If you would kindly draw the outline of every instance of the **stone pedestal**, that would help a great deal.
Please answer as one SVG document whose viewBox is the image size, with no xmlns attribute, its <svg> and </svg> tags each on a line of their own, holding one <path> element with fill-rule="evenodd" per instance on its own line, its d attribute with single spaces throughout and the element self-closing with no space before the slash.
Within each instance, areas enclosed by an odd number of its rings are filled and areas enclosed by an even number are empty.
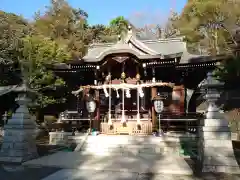
<svg viewBox="0 0 240 180">
<path fill-rule="evenodd" d="M 49 144 L 52 145 L 67 145 L 68 141 L 68 137 L 72 135 L 72 133 L 70 132 L 49 132 Z"/>
<path fill-rule="evenodd" d="M 206 118 L 202 120 L 200 124 L 199 141 L 199 161 L 202 166 L 202 172 L 214 172 L 235 173 L 240 173 L 240 169 L 235 157 L 231 137 L 231 132 L 227 121 L 222 114 L 219 109 L 216 103 L 220 96 L 218 90 L 222 85 L 221 83 L 213 79 L 212 75 L 213 74 L 209 73 L 206 83 L 202 86 L 208 91 L 205 97 L 208 103 L 208 108 L 206 112 Z"/>
<path fill-rule="evenodd" d="M 38 155 L 37 151 L 35 137 L 36 139 L 36 133 L 37 131 L 35 122 L 32 120 L 28 110 L 27 105 L 29 101 L 26 96 L 26 94 L 20 94 L 17 100 L 19 105 L 19 107 L 15 113 L 12 117 L 4 127 L 4 134 L 3 141 L 0 153 L 0 162 L 13 163 L 21 163 L 37 157 Z"/>
</svg>

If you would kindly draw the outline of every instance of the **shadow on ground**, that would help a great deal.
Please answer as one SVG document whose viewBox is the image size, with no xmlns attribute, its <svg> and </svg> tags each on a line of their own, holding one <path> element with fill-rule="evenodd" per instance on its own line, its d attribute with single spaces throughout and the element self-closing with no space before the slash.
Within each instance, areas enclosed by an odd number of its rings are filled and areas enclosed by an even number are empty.
<svg viewBox="0 0 240 180">
<path fill-rule="evenodd" d="M 38 160 L 34 160 L 34 162 L 27 165 L 40 164 L 45 164 L 51 167 L 58 167 L 70 169 L 76 169 L 74 170 L 63 170 L 56 174 L 48 178 L 56 178 L 57 174 L 63 179 L 67 178 L 76 180 L 103 179 L 125 180 L 130 179 L 150 179 L 148 180 L 172 178 L 182 179 L 193 178 L 192 176 L 188 175 L 180 175 L 185 168 L 191 169 L 184 161 L 183 158 L 173 152 L 164 153 L 167 143 L 162 138 L 149 136 L 139 138 L 138 136 L 129 136 L 125 139 L 130 142 L 123 141 L 119 142 L 121 138 L 116 138 L 116 136 L 110 137 L 108 136 L 113 142 L 112 148 L 108 146 L 108 149 L 104 149 L 104 141 L 101 141 L 101 137 L 95 145 L 95 146 L 90 147 L 96 150 L 92 153 L 85 154 L 84 150 L 79 152 L 62 152 L 56 153 L 50 156 L 46 156 Z M 153 152 L 153 149 L 158 149 L 160 153 Z M 89 139 L 99 138 L 97 137 L 90 136 Z M 160 142 L 163 146 L 159 147 Z M 151 149 L 148 145 L 151 144 Z M 116 146 L 120 146 L 117 149 Z M 187 172 L 191 175 L 191 172 Z"/>
</svg>

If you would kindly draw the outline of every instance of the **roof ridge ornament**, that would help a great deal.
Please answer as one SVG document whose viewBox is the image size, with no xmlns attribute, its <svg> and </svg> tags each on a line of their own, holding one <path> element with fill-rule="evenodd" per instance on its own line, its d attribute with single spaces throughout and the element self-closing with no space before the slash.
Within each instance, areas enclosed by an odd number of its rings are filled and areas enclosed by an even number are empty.
<svg viewBox="0 0 240 180">
<path fill-rule="evenodd" d="M 133 33 L 132 28 L 132 27 L 129 23 L 128 28 L 128 33 L 132 33 L 131 34 Z"/>
<path fill-rule="evenodd" d="M 122 32 L 121 35 L 118 35 L 118 42 L 116 43 L 127 44 L 128 44 L 129 41 L 134 34 L 133 32 L 133 28 L 132 25 L 129 24 L 127 28 L 127 32 Z"/>
</svg>

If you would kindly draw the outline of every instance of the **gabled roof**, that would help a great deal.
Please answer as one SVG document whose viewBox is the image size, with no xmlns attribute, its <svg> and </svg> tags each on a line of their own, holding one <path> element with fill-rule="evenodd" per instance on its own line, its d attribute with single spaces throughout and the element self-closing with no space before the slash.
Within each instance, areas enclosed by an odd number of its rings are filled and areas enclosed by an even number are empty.
<svg viewBox="0 0 240 180">
<path fill-rule="evenodd" d="M 185 41 L 184 43 L 184 38 L 182 37 L 164 39 L 148 40 L 142 40 L 138 39 L 135 30 L 135 28 L 129 27 L 128 32 L 125 37 L 120 39 L 117 43 L 103 43 L 93 44 L 89 46 L 88 53 L 82 58 L 86 62 L 99 62 L 103 60 L 106 56 L 114 54 L 123 53 L 127 53 L 135 55 L 139 60 L 154 59 L 165 59 L 170 58 L 181 57 L 180 63 L 187 63 L 193 58 L 197 59 L 203 56 L 201 55 L 195 55 L 188 53 Z M 205 58 L 206 60 L 206 55 Z"/>
</svg>

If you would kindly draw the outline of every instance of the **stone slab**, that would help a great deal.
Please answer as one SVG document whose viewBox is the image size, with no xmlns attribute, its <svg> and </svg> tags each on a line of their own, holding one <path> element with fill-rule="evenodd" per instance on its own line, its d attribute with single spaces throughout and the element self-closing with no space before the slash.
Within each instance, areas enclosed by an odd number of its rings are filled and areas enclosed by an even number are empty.
<svg viewBox="0 0 240 180">
<path fill-rule="evenodd" d="M 83 170 L 85 171 L 80 170 L 68 169 L 63 169 L 65 170 L 61 170 L 41 180 L 107 180 L 105 179 L 110 180 L 135 180 L 138 178 L 138 174 L 137 173 L 119 172 L 105 171 L 101 171 Z"/>
<path fill-rule="evenodd" d="M 228 126 L 205 126 L 201 128 L 200 131 L 200 132 L 204 131 L 205 132 L 226 132 L 231 133 L 231 132 Z"/>
<path fill-rule="evenodd" d="M 100 171 L 102 170 L 126 172 L 139 173 L 147 173 L 151 172 L 155 173 L 174 174 L 192 174 L 193 172 L 191 167 L 183 158 L 176 156 L 167 156 L 145 155 L 140 155 L 136 156 L 126 155 L 125 156 L 121 155 L 98 155 L 92 156 L 82 155 L 78 152 L 59 152 L 54 154 L 26 162 L 24 165 L 29 165 L 46 166 L 53 167 L 74 169 L 85 170 L 96 170 Z"/>
<path fill-rule="evenodd" d="M 149 136 L 131 136 L 125 135 L 127 136 L 121 135 L 122 136 L 116 135 L 109 135 L 107 136 L 101 135 L 99 136 L 88 136 L 87 143 L 92 144 L 90 143 L 96 144 L 96 142 L 103 144 L 110 144 L 114 145 L 119 144 L 123 145 L 138 144 L 144 145 L 153 144 L 169 143 L 169 142 L 173 143 L 180 142 L 189 142 L 197 140 L 195 136 L 187 135 L 183 135 L 180 137 L 173 137 L 165 136 L 161 137 Z"/>
<path fill-rule="evenodd" d="M 236 150 L 235 150 L 232 148 L 220 148 L 212 147 L 208 147 L 206 151 L 203 153 L 205 153 L 204 155 L 208 157 L 208 156 L 221 157 L 229 157 L 236 156 L 233 154 L 236 154 L 234 153 L 238 151 Z"/>
<path fill-rule="evenodd" d="M 238 175 L 219 174 L 207 173 L 203 174 L 202 177 L 198 177 L 187 175 L 181 175 L 159 174 L 154 174 L 150 173 L 146 174 L 134 173 L 121 172 L 103 171 L 86 170 L 84 171 L 72 169 L 63 169 L 52 174 L 47 177 L 40 179 L 43 180 L 239 180 L 240 176 Z"/>
<path fill-rule="evenodd" d="M 88 136 L 88 137 L 79 150 L 82 154 L 86 155 L 103 154 L 107 155 L 112 154 L 124 154 L 122 155 L 129 154 L 136 155 L 140 154 L 161 155 L 171 154 L 173 153 L 179 155 L 180 150 L 182 146 L 179 138 L 173 137 L 175 138 L 170 138 L 166 136 L 164 137 L 158 137 L 148 136 L 143 137 L 137 136 L 138 137 L 128 136 Z M 197 141 L 195 138 L 195 141 L 191 140 L 187 141 L 184 141 L 185 148 L 193 150 L 197 148 Z"/>
<path fill-rule="evenodd" d="M 57 172 L 45 178 L 41 179 L 42 180 L 93 180 L 91 179 L 98 180 L 106 180 L 104 179 L 113 180 L 199 180 L 199 179 L 192 176 L 176 175 L 155 174 L 145 174 L 131 173 L 121 172 L 101 171 L 82 171 L 71 169 L 65 169 Z M 207 180 L 217 180 L 214 175 L 209 177 L 205 179 Z"/>
<path fill-rule="evenodd" d="M 232 145 L 232 141 L 230 140 L 214 139 L 205 139 L 204 142 L 204 144 L 203 144 L 205 148 L 211 147 L 220 148 L 230 148 L 234 147 Z"/>
<path fill-rule="evenodd" d="M 47 177 L 42 179 L 43 180 L 93 180 L 91 179 L 98 180 L 107 180 L 105 179 L 112 180 L 195 180 L 197 179 L 192 176 L 176 175 L 156 174 L 145 174 L 133 173 L 123 172 L 103 171 L 95 171 L 89 170 L 85 171 L 70 169 L 63 169 Z"/>
<path fill-rule="evenodd" d="M 235 167 L 239 167 L 237 162 L 235 158 L 235 157 L 217 156 L 204 156 L 204 165 L 208 165 L 223 166 Z"/>
<path fill-rule="evenodd" d="M 38 156 L 35 139 L 33 135 L 35 131 L 34 129 L 30 130 L 20 129 L 6 129 L 5 134 L 1 148 L 0 155 L 0 162 L 19 163 L 35 158 Z"/>
<path fill-rule="evenodd" d="M 208 165 L 204 165 L 203 170 L 202 168 L 202 172 L 207 173 L 222 173 L 231 174 L 235 174 L 239 175 L 240 173 L 239 167 L 233 166 L 224 166 Z"/>
<path fill-rule="evenodd" d="M 224 127 L 228 127 L 228 121 L 227 121 L 224 119 L 202 119 L 200 124 L 203 126 L 208 127 L 206 126 L 211 126 Z"/>
<path fill-rule="evenodd" d="M 226 140 L 230 140 L 231 138 L 231 132 L 227 132 L 215 131 L 216 132 L 212 131 L 208 131 L 210 132 L 204 131 L 206 132 L 202 132 L 202 135 L 204 139 L 209 139 L 207 140 L 215 139 Z"/>
</svg>

